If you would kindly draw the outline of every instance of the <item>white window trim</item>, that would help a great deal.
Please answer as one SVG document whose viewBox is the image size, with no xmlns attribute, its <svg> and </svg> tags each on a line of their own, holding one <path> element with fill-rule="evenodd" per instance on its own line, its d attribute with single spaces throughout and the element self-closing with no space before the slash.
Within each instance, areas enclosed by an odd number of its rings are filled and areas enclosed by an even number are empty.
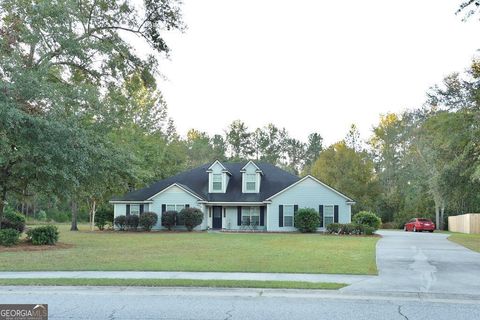
<svg viewBox="0 0 480 320">
<path fill-rule="evenodd" d="M 209 193 L 225 193 L 227 184 L 228 182 L 227 177 L 227 173 L 223 172 L 209 172 Z M 221 175 L 221 189 L 215 190 L 217 189 L 213 189 L 213 176 L 216 175 Z"/>
<path fill-rule="evenodd" d="M 139 215 L 140 213 L 140 205 L 138 204 L 130 204 L 130 212 L 128 212 L 132 215 Z M 136 207 L 137 209 L 135 210 L 131 210 Z"/>
<path fill-rule="evenodd" d="M 326 216 L 325 212 L 326 212 L 325 208 L 331 206 L 333 210 L 332 211 L 332 216 L 331 216 L 333 219 L 332 223 L 335 223 L 335 205 L 333 204 L 323 204 L 323 225 L 325 229 L 326 227 L 326 222 L 325 220 Z"/>
<path fill-rule="evenodd" d="M 294 227 L 295 211 L 295 204 L 283 204 L 283 227 Z M 292 220 L 292 225 L 290 226 L 286 226 L 285 221 L 285 216 L 286 218 L 285 211 L 285 207 L 287 206 L 291 206 L 293 209 Z"/>
<path fill-rule="evenodd" d="M 253 173 L 242 172 L 242 193 L 259 193 L 261 180 L 261 174 L 257 172 Z M 247 187 L 247 175 L 255 175 L 255 188 L 252 190 L 248 190 Z"/>
<path fill-rule="evenodd" d="M 212 191 L 217 192 L 222 191 L 223 187 L 223 174 L 221 173 L 212 173 Z M 215 188 L 215 183 L 220 183 L 220 188 Z M 219 181 L 215 181 L 215 178 L 219 178 Z"/>
<path fill-rule="evenodd" d="M 256 206 L 249 206 L 247 207 L 242 207 L 242 222 L 244 217 L 248 217 L 250 222 L 252 221 L 252 217 L 258 217 L 258 225 L 260 225 L 260 207 Z M 252 208 L 256 208 L 258 210 L 255 210 L 255 214 L 252 214 Z M 248 213 L 244 211 L 246 211 L 246 209 L 248 209 Z"/>
<path fill-rule="evenodd" d="M 185 204 L 180 204 L 168 203 L 170 204 L 165 204 L 166 211 L 170 211 L 172 210 L 168 210 L 168 206 L 173 206 L 176 208 L 172 211 L 176 211 L 179 212 L 183 209 L 185 208 Z M 179 206 L 183 206 L 184 207 L 179 210 L 177 210 L 178 205 Z"/>
<path fill-rule="evenodd" d="M 257 173 L 245 173 L 245 188 L 247 192 L 252 192 L 256 191 L 257 181 Z M 253 188 L 251 189 L 249 189 L 249 183 L 253 183 Z"/>
</svg>

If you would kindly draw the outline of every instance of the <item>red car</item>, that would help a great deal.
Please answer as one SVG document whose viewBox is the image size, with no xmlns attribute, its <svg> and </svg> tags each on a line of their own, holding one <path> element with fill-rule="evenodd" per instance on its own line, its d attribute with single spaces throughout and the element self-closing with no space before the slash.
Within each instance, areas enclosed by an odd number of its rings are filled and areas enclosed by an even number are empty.
<svg viewBox="0 0 480 320">
<path fill-rule="evenodd" d="M 410 231 L 417 232 L 426 231 L 433 232 L 435 229 L 435 225 L 430 219 L 420 218 L 414 218 L 407 222 L 404 227 L 404 231 Z"/>
</svg>

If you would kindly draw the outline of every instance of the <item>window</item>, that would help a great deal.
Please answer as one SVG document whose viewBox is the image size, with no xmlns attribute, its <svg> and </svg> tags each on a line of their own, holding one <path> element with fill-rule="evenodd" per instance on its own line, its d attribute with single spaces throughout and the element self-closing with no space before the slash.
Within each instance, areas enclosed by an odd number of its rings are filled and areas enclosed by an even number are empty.
<svg viewBox="0 0 480 320">
<path fill-rule="evenodd" d="M 167 204 L 166 206 L 166 210 L 169 211 L 175 211 L 179 212 L 186 207 L 185 206 L 184 204 Z M 177 217 L 176 225 L 179 226 L 184 225 L 184 222 L 182 218 L 181 220 L 179 216 L 178 216 Z"/>
<path fill-rule="evenodd" d="M 325 205 L 324 208 L 324 227 L 326 227 L 330 224 L 334 222 L 334 206 L 332 205 Z"/>
<path fill-rule="evenodd" d="M 140 205 L 136 205 L 132 204 L 131 206 L 130 204 L 130 214 L 133 215 L 139 215 L 140 213 Z"/>
<path fill-rule="evenodd" d="M 184 204 L 167 204 L 166 206 L 166 210 L 169 211 L 175 211 L 179 212 L 186 207 L 185 206 Z"/>
<path fill-rule="evenodd" d="M 283 214 L 284 223 L 283 224 L 284 227 L 293 227 L 294 225 L 294 205 L 284 205 Z"/>
<path fill-rule="evenodd" d="M 242 207 L 242 221 L 246 221 L 250 225 L 254 225 L 259 226 L 260 224 L 260 208 L 258 207 Z"/>
<path fill-rule="evenodd" d="M 217 191 L 221 191 L 222 189 L 222 174 L 212 174 L 212 190 Z"/>
<path fill-rule="evenodd" d="M 256 178 L 257 180 L 256 174 L 246 174 L 246 178 L 245 176 L 246 182 L 246 190 L 249 191 L 255 191 L 256 189 Z"/>
</svg>

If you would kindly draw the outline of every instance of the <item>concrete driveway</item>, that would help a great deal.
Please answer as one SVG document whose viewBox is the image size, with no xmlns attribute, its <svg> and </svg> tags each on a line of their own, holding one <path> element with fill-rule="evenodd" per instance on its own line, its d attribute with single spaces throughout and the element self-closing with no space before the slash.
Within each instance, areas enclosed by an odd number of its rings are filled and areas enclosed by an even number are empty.
<svg viewBox="0 0 480 320">
<path fill-rule="evenodd" d="M 383 238 L 377 244 L 377 266 L 379 270 L 379 277 L 365 280 L 354 284 L 341 290 L 348 292 L 408 292 L 480 295 L 480 254 L 447 240 L 448 234 L 436 233 L 419 233 L 399 231 L 379 231 Z"/>
</svg>

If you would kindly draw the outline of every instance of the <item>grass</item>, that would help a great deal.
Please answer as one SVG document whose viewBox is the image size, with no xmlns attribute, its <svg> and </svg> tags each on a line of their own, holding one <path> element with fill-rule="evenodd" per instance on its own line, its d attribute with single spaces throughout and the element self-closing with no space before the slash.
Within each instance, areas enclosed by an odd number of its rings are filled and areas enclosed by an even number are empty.
<svg viewBox="0 0 480 320">
<path fill-rule="evenodd" d="M 470 249 L 477 252 L 480 252 L 480 234 L 471 234 L 455 233 L 451 233 L 451 235 L 447 239 L 461 245 Z"/>
<path fill-rule="evenodd" d="M 38 251 L 0 251 L 0 271 L 104 270 L 117 271 L 121 270 L 150 271 L 207 271 L 230 272 L 277 272 L 310 273 L 367 274 L 376 274 L 375 247 L 379 237 L 356 237 L 313 234 L 236 234 L 196 232 L 190 233 L 144 232 L 89 232 L 87 225 L 82 225 L 80 232 L 69 232 L 69 225 L 59 225 L 61 248 Z"/>
<path fill-rule="evenodd" d="M 44 279 L 0 279 L 0 286 L 15 286 L 19 285 L 32 286 L 135 286 L 158 287 L 207 287 L 230 288 L 271 288 L 294 289 L 323 289 L 334 290 L 342 288 L 347 284 L 337 283 L 320 283 L 289 281 L 267 281 L 237 280 L 198 280 L 176 279 L 85 279 L 77 278 L 73 279 L 65 278 Z"/>
</svg>

